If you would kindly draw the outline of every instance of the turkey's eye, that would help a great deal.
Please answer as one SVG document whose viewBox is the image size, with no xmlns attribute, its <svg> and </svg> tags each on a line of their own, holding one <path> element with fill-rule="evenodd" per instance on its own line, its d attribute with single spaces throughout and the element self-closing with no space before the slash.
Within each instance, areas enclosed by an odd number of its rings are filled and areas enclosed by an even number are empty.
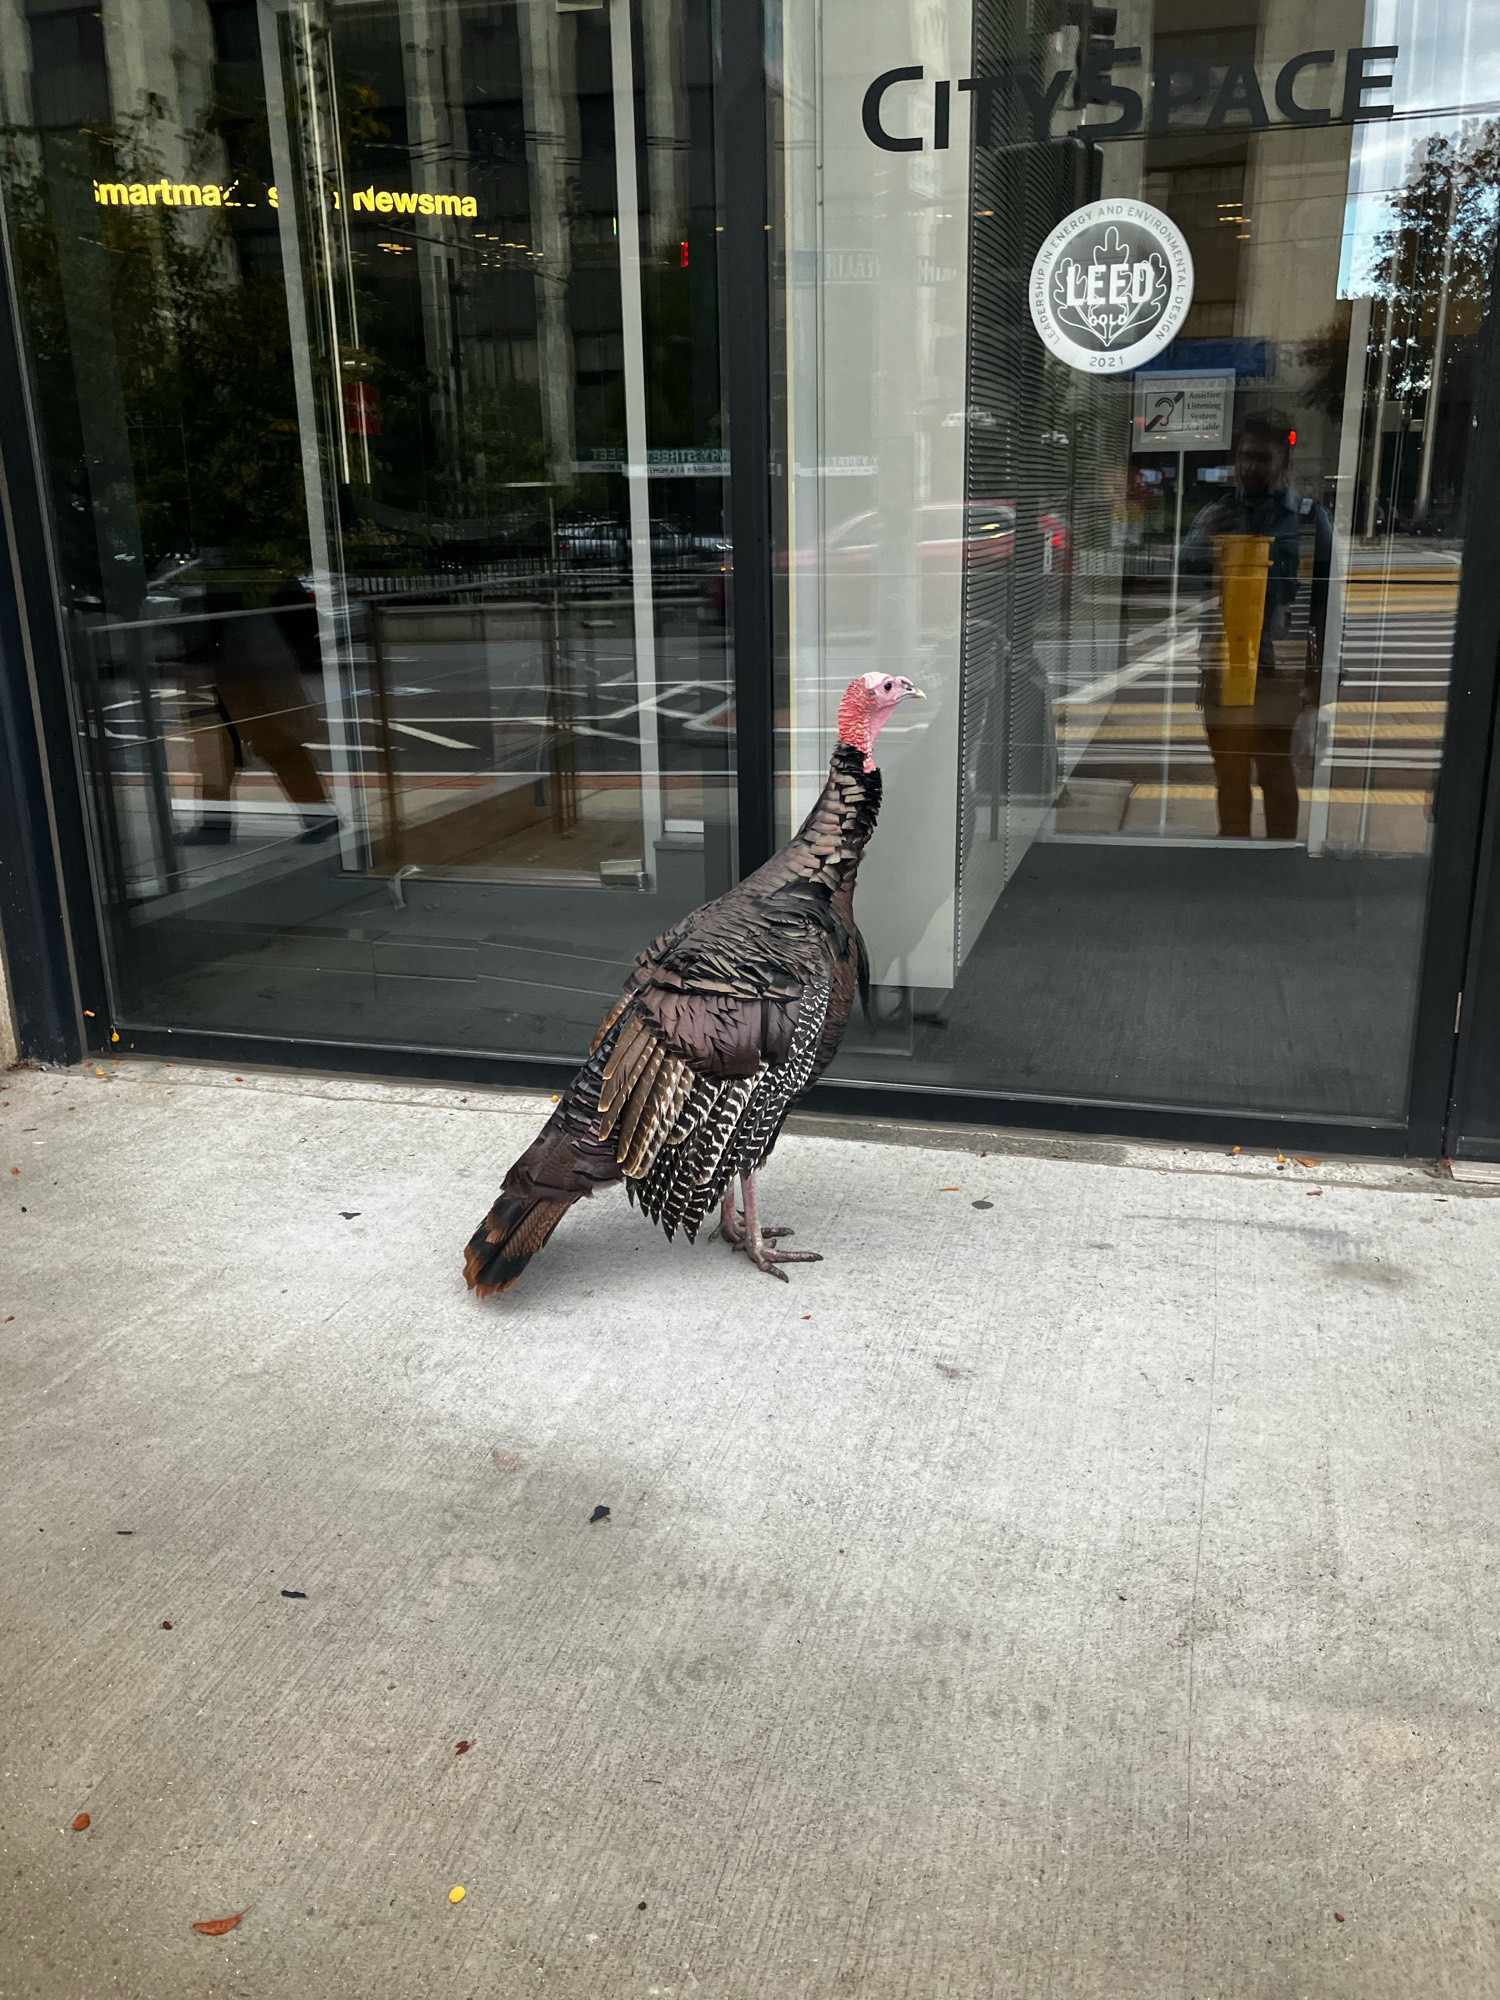
<svg viewBox="0 0 1500 2000">
<path fill-rule="evenodd" d="M 883 683 L 883 691 L 890 692 L 893 684 L 889 679 Z"/>
</svg>

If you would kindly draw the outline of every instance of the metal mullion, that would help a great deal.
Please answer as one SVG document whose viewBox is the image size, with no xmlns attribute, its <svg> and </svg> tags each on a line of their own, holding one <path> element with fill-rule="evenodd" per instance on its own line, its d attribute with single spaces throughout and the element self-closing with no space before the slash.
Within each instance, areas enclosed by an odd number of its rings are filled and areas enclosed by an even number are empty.
<svg viewBox="0 0 1500 2000">
<path fill-rule="evenodd" d="M 770 258 L 770 193 L 762 0 L 721 0 L 717 10 L 716 151 L 719 179 L 721 348 L 729 437 L 730 600 L 736 723 L 736 775 L 739 873 L 748 874 L 774 852 L 775 721 L 771 473 Z"/>
<path fill-rule="evenodd" d="M 1459 1001 L 1474 968 L 1471 947 L 1485 918 L 1493 916 L 1493 856 L 1500 806 L 1491 772 L 1500 643 L 1500 518 L 1489 496 L 1488 471 L 1500 458 L 1500 251 L 1497 246 L 1483 331 L 1475 358 L 1473 423 L 1467 453 L 1462 539 L 1462 568 L 1443 752 L 1433 806 L 1434 830 L 1410 1071 L 1408 1145 L 1415 1156 L 1450 1152 L 1457 1143 L 1461 1114 L 1458 1093 L 1474 1027 L 1459 1038 Z"/>
<path fill-rule="evenodd" d="M 78 722 L 61 622 L 60 583 L 55 569 L 7 218 L 0 199 L 0 374 L 13 391 L 0 401 L 0 824 L 0 929 L 4 936 L 10 992 L 23 1059 L 69 1064 L 106 1035 L 111 1006 L 99 897 L 106 877 L 94 870 Z"/>
</svg>

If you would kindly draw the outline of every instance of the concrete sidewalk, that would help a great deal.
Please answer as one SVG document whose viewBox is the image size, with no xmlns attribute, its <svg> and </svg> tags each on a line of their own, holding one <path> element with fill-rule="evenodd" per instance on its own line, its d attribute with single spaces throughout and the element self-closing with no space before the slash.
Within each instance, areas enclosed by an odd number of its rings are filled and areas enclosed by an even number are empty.
<svg viewBox="0 0 1500 2000">
<path fill-rule="evenodd" d="M 715 1244 L 669 1246 L 615 1195 L 582 1206 L 510 1297 L 479 1308 L 461 1288 L 460 1247 L 538 1119 L 538 1099 L 141 1065 L 0 1077 L 0 1260 L 4 1427 L 0 1993 L 49 2000 L 511 2000 L 898 2000 L 1479 2000 L 1500 1990 L 1495 1690 L 1500 1463 L 1494 1193 L 1399 1167 L 1329 1169 L 1136 1148 L 786 1139 L 766 1177 L 764 1211 L 828 1257 L 779 1286 Z M 220 1940 L 190 1926 L 249 1908 Z"/>
</svg>

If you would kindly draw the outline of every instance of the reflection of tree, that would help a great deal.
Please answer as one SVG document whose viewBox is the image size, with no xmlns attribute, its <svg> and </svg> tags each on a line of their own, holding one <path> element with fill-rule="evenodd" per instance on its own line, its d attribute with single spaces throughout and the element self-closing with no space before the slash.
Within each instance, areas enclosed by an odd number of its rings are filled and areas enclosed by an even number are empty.
<svg viewBox="0 0 1500 2000">
<path fill-rule="evenodd" d="M 1340 301 L 1330 319 L 1312 336 L 1300 345 L 1299 356 L 1307 375 L 1300 392 L 1302 401 L 1308 406 L 1321 411 L 1336 423 L 1341 421 L 1344 407 L 1351 319 L 1351 310 L 1348 301 Z"/>
<path fill-rule="evenodd" d="M 24 130 L 7 132 L 3 164 L 23 308 L 61 504 L 63 538 L 71 576 L 92 567 L 78 504 L 98 504 L 83 457 L 78 407 L 96 385 L 76 377 L 62 260 L 92 255 L 107 284 L 97 307 L 112 335 L 133 487 L 131 494 L 147 569 L 171 553 L 212 547 L 236 561 L 285 571 L 307 561 L 305 511 L 284 290 L 279 263 L 263 274 L 244 268 L 234 242 L 234 209 L 96 207 L 87 187 L 59 201 L 58 176 L 92 170 L 100 179 L 151 183 L 164 174 L 149 113 L 136 121 L 81 131 L 61 156 Z M 189 139 L 190 176 L 218 181 L 216 136 L 207 117 Z M 80 211 L 98 233 L 91 242 L 78 236 Z"/>
<path fill-rule="evenodd" d="M 1406 337 L 1396 342 L 1391 358 L 1390 395 L 1402 399 L 1424 392 L 1429 382 L 1440 301 L 1447 292 L 1446 331 L 1449 338 L 1478 332 L 1488 292 L 1496 216 L 1496 187 L 1500 177 L 1500 120 L 1470 120 L 1456 132 L 1431 136 L 1415 149 L 1404 186 L 1388 200 L 1389 222 L 1374 240 L 1370 273 L 1372 295 L 1386 302 Z"/>
<path fill-rule="evenodd" d="M 1500 122 L 1471 120 L 1455 131 L 1432 135 L 1415 147 L 1404 185 L 1389 198 L 1387 227 L 1374 239 L 1371 289 L 1378 303 L 1370 318 L 1376 417 L 1364 494 L 1364 533 L 1376 533 L 1383 502 L 1419 533 L 1430 527 L 1436 497 L 1438 517 L 1445 515 L 1463 477 L 1463 404 L 1472 367 L 1473 338 L 1481 325 L 1489 284 L 1500 157 Z M 1398 426 L 1388 452 L 1386 413 L 1393 403 L 1414 420 L 1420 397 L 1420 447 L 1414 454 L 1403 449 L 1404 430 Z"/>
</svg>

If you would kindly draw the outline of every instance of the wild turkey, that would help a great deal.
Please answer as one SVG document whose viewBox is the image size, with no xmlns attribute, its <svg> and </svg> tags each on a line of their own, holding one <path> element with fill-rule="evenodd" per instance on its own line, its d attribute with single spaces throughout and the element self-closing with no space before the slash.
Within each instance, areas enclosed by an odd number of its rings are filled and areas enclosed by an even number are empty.
<svg viewBox="0 0 1500 2000">
<path fill-rule="evenodd" d="M 792 1233 L 759 1224 L 754 1175 L 773 1148 L 791 1106 L 832 1061 L 868 969 L 852 911 L 856 872 L 879 813 L 882 782 L 872 754 L 878 733 L 902 700 L 923 694 L 906 678 L 869 673 L 851 682 L 841 702 L 827 785 L 797 834 L 783 850 L 725 894 L 690 914 L 641 953 L 625 992 L 601 1022 L 588 1060 L 566 1089 L 548 1123 L 506 1176 L 501 1195 L 466 1247 L 466 1281 L 481 1297 L 511 1287 L 575 1201 L 616 1180 L 670 1239 L 679 1228 L 693 1241 L 709 1208 L 721 1203 L 720 1234 L 760 1269 L 785 1280 L 785 1263 L 820 1261 L 816 1252 L 776 1250 L 774 1240 Z M 736 1214 L 735 1176 L 743 1185 L 743 1223 Z"/>
</svg>

